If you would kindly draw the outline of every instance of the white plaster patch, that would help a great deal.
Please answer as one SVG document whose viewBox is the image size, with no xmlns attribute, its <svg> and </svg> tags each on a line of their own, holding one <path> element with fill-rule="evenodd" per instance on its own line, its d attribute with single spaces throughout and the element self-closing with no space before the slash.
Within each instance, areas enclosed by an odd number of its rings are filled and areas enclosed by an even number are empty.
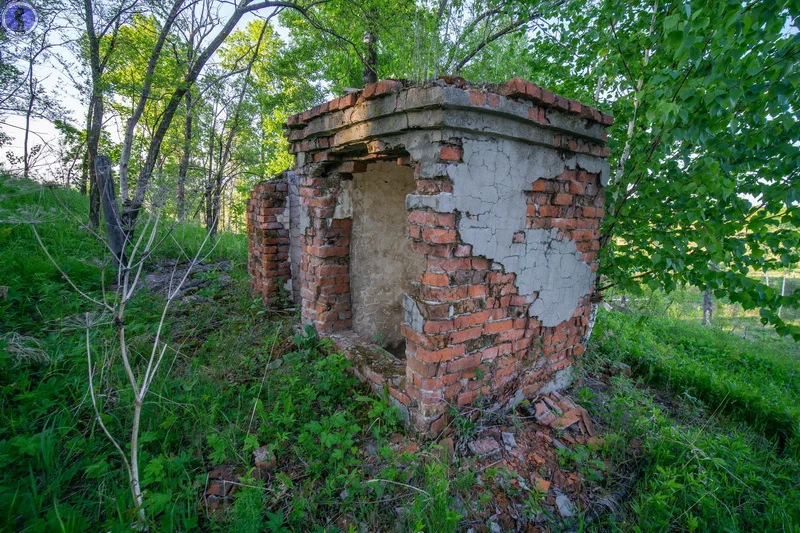
<svg viewBox="0 0 800 533">
<path fill-rule="evenodd" d="M 290 221 L 289 230 L 290 241 L 289 242 L 289 261 L 291 270 L 292 286 L 292 297 L 294 302 L 300 303 L 300 280 L 301 244 L 300 242 L 302 213 L 308 211 L 301 208 L 299 195 L 300 179 L 300 174 L 287 170 L 286 175 L 288 187 L 287 200 L 287 205 L 289 209 L 289 217 Z"/>
<path fill-rule="evenodd" d="M 545 327 L 552 327 L 571 318 L 577 307 L 579 299 L 588 293 L 593 277 L 590 266 L 583 262 L 574 242 L 567 240 L 557 240 L 558 230 L 526 229 L 526 199 L 524 191 L 529 190 L 532 182 L 539 178 L 552 179 L 564 170 L 565 162 L 555 150 L 533 149 L 528 145 L 504 139 L 477 140 L 463 139 L 463 164 L 448 166 L 448 174 L 453 182 L 453 198 L 456 210 L 461 212 L 458 229 L 463 241 L 473 246 L 473 253 L 502 264 L 506 272 L 515 273 L 520 294 L 530 297 L 536 292 L 538 296 L 529 310 L 529 315 L 539 317 Z M 526 236 L 524 243 L 513 243 L 513 236 L 516 231 L 524 231 Z"/>
<path fill-rule="evenodd" d="M 406 294 L 403 295 L 404 323 L 408 324 L 411 328 L 420 333 L 423 333 L 424 319 L 415 300 Z"/>
<path fill-rule="evenodd" d="M 557 371 L 551 380 L 543 385 L 537 392 L 537 394 L 548 394 L 552 392 L 556 392 L 561 391 L 569 387 L 574 382 L 574 371 L 572 366 L 569 366 L 561 370 Z"/>
<path fill-rule="evenodd" d="M 311 218 L 308 212 L 308 209 L 301 205 L 299 211 L 299 235 L 305 235 L 306 231 L 311 225 Z"/>
<path fill-rule="evenodd" d="M 284 228 L 288 228 L 290 223 L 290 208 L 287 201 L 287 204 L 282 212 L 276 215 L 276 222 L 283 224 Z"/>
<path fill-rule="evenodd" d="M 340 182 L 340 191 L 337 197 L 333 218 L 336 219 L 341 219 L 352 218 L 353 214 L 353 203 L 352 199 L 353 191 L 353 180 L 344 180 Z"/>
<path fill-rule="evenodd" d="M 286 280 L 285 281 L 283 285 L 283 289 L 285 293 L 290 295 L 293 294 L 293 282 L 291 278 L 290 278 Z"/>
<path fill-rule="evenodd" d="M 581 153 L 576 155 L 575 161 L 576 165 L 587 172 L 600 175 L 600 182 L 603 187 L 607 186 L 610 178 L 610 169 L 608 161 L 602 158 L 586 154 Z M 576 168 L 572 164 L 569 168 Z"/>
<path fill-rule="evenodd" d="M 424 195 L 410 194 L 406 196 L 406 210 L 424 209 L 429 208 L 436 212 L 444 213 L 453 211 L 455 206 L 453 194 L 449 193 L 440 193 L 431 195 Z"/>
</svg>

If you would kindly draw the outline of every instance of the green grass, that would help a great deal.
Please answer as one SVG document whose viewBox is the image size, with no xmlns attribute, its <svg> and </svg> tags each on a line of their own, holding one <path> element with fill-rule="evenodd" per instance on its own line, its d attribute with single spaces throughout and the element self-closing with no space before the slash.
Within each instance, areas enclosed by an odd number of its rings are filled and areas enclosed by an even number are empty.
<svg viewBox="0 0 800 533">
<path fill-rule="evenodd" d="M 25 224 L 0 224 L 0 285 L 8 287 L 8 296 L 0 300 L 0 333 L 13 330 L 21 332 L 38 331 L 43 325 L 81 311 L 84 304 L 69 291 L 64 291 L 64 284 L 60 274 L 35 240 L 31 227 Z M 104 246 L 86 230 L 81 228 L 81 223 L 67 213 L 72 212 L 85 222 L 88 211 L 88 198 L 73 190 L 43 188 L 34 182 L 13 179 L 0 173 L 0 222 L 24 209 L 39 208 L 48 215 L 45 223 L 36 226 L 49 252 L 64 271 L 81 290 L 98 290 L 101 271 L 97 263 L 110 258 Z M 165 259 L 187 260 L 195 255 L 203 244 L 205 231 L 202 227 L 188 223 L 176 224 L 167 220 L 160 225 L 157 239 L 160 243 L 148 264 Z M 205 246 L 210 253 L 208 260 L 227 259 L 238 265 L 246 264 L 247 245 L 244 236 L 221 232 L 215 247 Z M 107 268 L 105 277 L 108 284 L 114 279 L 113 269 Z"/>
<path fill-rule="evenodd" d="M 169 362 L 169 370 L 158 379 L 144 414 L 142 459 L 146 509 L 154 531 L 338 531 L 339 518 L 388 531 L 398 520 L 391 508 L 409 505 L 408 522 L 445 524 L 436 531 L 452 531 L 459 517 L 433 512 L 451 505 L 446 469 L 436 469 L 434 455 L 398 455 L 388 447 L 388 436 L 399 429 L 399 414 L 382 399 L 369 396 L 348 370 L 349 362 L 340 355 L 322 355 L 328 349 L 313 336 L 298 336 L 289 352 L 284 354 L 288 324 L 264 314 L 262 304 L 248 295 L 246 277 L 240 271 L 236 287 L 212 302 L 179 306 L 169 328 L 176 351 Z M 122 464 L 93 420 L 86 396 L 85 357 L 78 341 L 60 333 L 46 351 L 63 351 L 60 359 L 44 364 L 18 364 L 0 349 L 0 403 L 0 530 L 53 531 L 70 531 L 130 531 L 132 502 Z M 209 472 L 215 465 L 231 464 L 251 471 L 253 449 L 266 445 L 277 457 L 277 470 L 269 480 L 242 479 L 248 486 L 239 491 L 232 507 L 222 514 L 227 520 L 219 523 L 202 520 L 197 506 Z M 108 384 L 100 388 L 108 424 L 114 434 L 123 437 L 130 424 L 131 397 L 124 393 L 123 377 L 118 370 L 107 373 Z M 158 309 L 157 302 L 145 302 L 136 313 L 145 338 L 150 320 L 143 311 Z M 97 331 L 95 345 L 110 344 L 110 337 Z M 416 486 L 432 496 L 423 498 L 402 485 Z M 378 457 L 366 453 L 365 442 L 373 442 Z"/>
<path fill-rule="evenodd" d="M 773 350 L 781 350 L 800 359 L 800 343 L 794 341 L 791 337 L 778 335 L 773 327 L 761 323 L 759 309 L 745 310 L 739 303 L 732 303 L 726 299 L 712 298 L 713 309 L 711 326 L 750 341 L 763 343 Z M 626 307 L 641 313 L 695 323 L 702 323 L 704 293 L 695 287 L 681 287 L 668 293 L 643 287 L 640 293 L 633 295 L 626 295 Z M 786 290 L 787 296 L 800 288 L 800 274 L 795 271 L 786 271 Z M 800 308 L 795 309 L 784 307 L 781 314 L 784 321 L 800 326 Z M 770 286 L 779 291 L 784 272 L 770 272 Z M 616 306 L 621 306 L 623 293 L 613 291 L 606 298 Z M 752 277 L 763 280 L 763 273 L 759 274 L 753 273 Z"/>
<path fill-rule="evenodd" d="M 712 323 L 718 326 L 735 332 L 744 333 L 744 329 L 753 330 L 753 326 L 759 323 L 759 309 L 744 310 L 740 304 L 731 303 L 727 298 L 712 298 L 714 309 Z M 673 303 L 667 311 L 672 316 L 679 318 L 695 318 L 699 320 L 702 318 L 703 292 L 694 287 L 686 287 L 672 292 L 668 295 L 662 295 L 663 299 Z M 751 272 L 750 277 L 763 282 L 768 281 L 769 286 L 780 295 L 784 276 L 786 277 L 784 290 L 784 294 L 789 296 L 800 289 L 800 271 L 785 270 L 787 271 L 771 271 L 767 279 L 762 272 Z M 800 308 L 784 307 L 781 311 L 782 318 L 788 322 L 800 323 Z M 754 323 L 748 324 L 747 319 L 755 319 Z M 769 329 L 762 326 L 761 329 Z M 650 291 L 646 288 L 645 293 Z"/>
<path fill-rule="evenodd" d="M 95 530 L 101 523 L 107 530 L 125 530 L 130 521 L 131 497 L 119 458 L 93 420 L 87 393 L 86 357 L 82 332 L 63 328 L 63 319 L 92 309 L 92 305 L 78 296 L 69 286 L 35 240 L 30 226 L 23 224 L 1 224 L 0 229 L 0 284 L 8 287 L 6 298 L 0 298 L 0 514 L 2 530 L 67 531 Z M 170 480 L 150 498 L 151 505 L 170 500 L 171 512 L 159 518 L 172 529 L 186 529 L 196 522 L 198 464 L 197 431 L 212 431 L 221 417 L 207 416 L 188 391 L 214 398 L 219 388 L 209 381 L 197 386 L 202 369 L 175 371 L 187 365 L 181 352 L 174 353 L 170 377 L 158 383 L 144 431 L 145 479 L 153 488 L 157 461 L 167 457 L 161 478 Z M 85 220 L 89 200 L 75 191 L 43 189 L 34 183 L 0 176 L 0 219 L 11 218 L 21 210 L 38 208 L 49 215 L 37 228 L 51 255 L 78 287 L 91 294 L 99 294 L 101 270 L 94 262 L 103 258 L 105 248 L 68 213 L 67 209 Z M 124 444 L 131 402 L 115 360 L 116 350 L 112 329 L 106 325 L 92 331 L 92 344 L 98 358 L 105 363 L 99 388 L 108 418 L 104 420 Z M 132 346 L 138 356 L 147 349 L 163 301 L 143 291 L 131 304 Z M 148 263 L 164 259 L 184 260 L 177 243 L 190 255 L 199 250 L 205 230 L 185 223 L 172 228 L 165 223 L 159 231 L 164 243 Z M 211 258 L 230 258 L 239 263 L 238 276 L 240 287 L 246 244 L 241 236 L 222 234 Z M 29 337 L 26 343 L 37 357 L 29 358 L 8 351 L 3 336 L 12 332 Z M 192 319 L 193 327 L 207 326 L 220 319 L 211 307 Z M 240 290 L 235 305 L 253 305 L 246 292 Z M 153 452 L 158 443 L 165 443 L 165 456 Z M 269 328 L 260 333 L 269 339 Z M 171 316 L 170 325 L 180 322 Z M 114 278 L 107 270 L 106 280 Z M 178 308 L 180 314 L 191 310 Z"/>
<path fill-rule="evenodd" d="M 606 422 L 605 453 L 614 470 L 636 472 L 641 475 L 623 507 L 622 520 L 615 521 L 608 515 L 594 528 L 628 531 L 797 531 L 800 526 L 800 463 L 798 459 L 798 399 L 800 363 L 796 356 L 758 341 L 750 341 L 697 323 L 623 312 L 600 312 L 585 363 L 588 373 L 604 372 L 618 361 L 630 364 L 636 381 L 616 376 L 603 402 L 584 403 Z M 641 449 L 640 459 L 632 466 L 631 448 Z"/>
<path fill-rule="evenodd" d="M 233 260 L 232 284 L 202 289 L 205 299 L 176 303 L 167 320 L 168 359 L 145 406 L 142 433 L 142 465 L 146 507 L 152 531 L 346 531 L 351 530 L 458 531 L 474 525 L 469 515 L 490 499 L 489 487 L 479 487 L 469 461 L 462 459 L 458 472 L 437 460 L 433 445 L 411 455 L 390 444 L 389 436 L 401 429 L 397 412 L 382 399 L 367 394 L 346 369 L 349 363 L 311 333 L 291 338 L 292 318 L 270 313 L 249 294 L 244 236 L 223 233 L 211 257 Z M 674 392 L 669 408 L 663 405 L 661 392 L 623 378 L 615 378 L 605 400 L 591 405 L 606 431 L 602 452 L 612 472 L 629 472 L 632 461 L 640 475 L 617 521 L 608 514 L 589 528 L 630 531 L 702 530 L 753 531 L 796 531 L 800 521 L 797 448 L 798 351 L 771 338 L 755 342 L 690 323 L 621 313 L 602 313 L 585 364 L 590 371 L 617 359 L 632 364 L 636 379 Z M 89 400 L 83 331 L 64 328 L 63 319 L 92 308 L 72 291 L 33 240 L 30 227 L 0 224 L 0 285 L 8 286 L 8 296 L 0 299 L 0 338 L 11 332 L 30 336 L 28 358 L 9 351 L 0 339 L 0 531 L 130 531 L 133 504 L 121 460 L 95 421 Z M 90 341 L 102 368 L 94 375 L 106 425 L 124 444 L 133 402 L 121 369 L 112 325 L 94 328 Z M 103 254 L 94 238 L 63 214 L 37 227 L 55 258 L 81 289 L 98 294 L 100 271 L 90 260 Z M 277 469 L 267 481 L 246 477 L 223 522 L 204 521 L 197 509 L 211 467 L 229 463 L 247 471 L 252 465 L 252 450 L 265 445 L 277 456 Z M 86 217 L 86 198 L 74 192 L 42 190 L 30 183 L 0 177 L 0 210 L 13 212 L 32 205 L 58 209 L 53 191 L 74 211 Z M 142 290 L 130 305 L 127 326 L 137 366 L 150 346 L 163 299 Z M 187 223 L 176 227 L 151 260 L 178 259 L 197 250 L 205 230 Z M 600 490 L 607 489 L 611 474 L 598 481 Z M 458 418 L 454 426 L 467 428 L 470 420 Z M 638 446 L 643 451 L 637 460 L 629 451 Z M 535 514 L 539 503 L 531 499 L 529 512 Z"/>
<path fill-rule="evenodd" d="M 596 348 L 604 356 L 624 361 L 649 382 L 703 400 L 713 412 L 719 410 L 748 422 L 754 429 L 780 440 L 780 444 L 796 450 L 800 431 L 800 361 L 796 355 L 762 342 L 752 342 L 734 335 L 693 323 L 630 313 L 613 312 L 601 314 L 593 334 Z"/>
<path fill-rule="evenodd" d="M 144 406 L 141 455 L 145 507 L 152 531 L 336 531 L 345 523 L 368 524 L 379 529 L 429 522 L 438 531 L 454 531 L 459 515 L 439 512 L 450 506 L 449 478 L 431 453 L 413 457 L 390 450 L 387 436 L 400 428 L 398 412 L 383 399 L 370 396 L 347 370 L 349 363 L 341 354 L 325 355 L 329 348 L 312 334 L 291 337 L 291 318 L 268 314 L 260 300 L 251 296 L 245 267 L 246 241 L 242 235 L 221 234 L 212 257 L 233 260 L 232 285 L 206 288 L 197 293 L 205 299 L 174 303 L 164 331 L 169 353 Z M 134 520 L 132 499 L 122 461 L 95 421 L 88 395 L 87 362 L 82 330 L 63 328 L 62 319 L 92 309 L 65 282 L 34 241 L 29 226 L 0 224 L 0 283 L 9 287 L 7 297 L 0 300 L 0 531 L 130 531 Z M 124 447 L 131 428 L 132 397 L 119 362 L 119 348 L 112 324 L 92 329 L 90 342 L 99 366 L 94 379 L 104 422 Z M 37 227 L 54 257 L 81 289 L 97 296 L 101 271 L 86 260 L 103 255 L 95 238 L 63 214 Z M 244 486 L 224 514 L 226 521 L 205 521 L 197 507 L 210 470 L 219 464 L 231 464 L 245 471 Z M 130 303 L 126 325 L 136 372 L 142 372 L 164 299 L 143 289 Z M 7 214 L 33 205 L 59 209 L 52 192 L 39 189 L 33 183 L 3 179 L 0 183 L 0 208 Z M 205 234 L 202 228 L 186 224 L 177 227 L 151 260 L 178 259 L 197 250 Z M 267 481 L 250 478 L 253 449 L 265 445 L 277 455 L 277 469 Z M 87 199 L 73 191 L 54 190 L 71 209 L 85 217 Z M 9 349 L 4 335 L 12 332 L 28 336 L 29 358 Z M 411 509 L 401 520 L 391 510 L 397 505 Z M 373 453 L 365 451 L 369 440 Z"/>
<path fill-rule="evenodd" d="M 673 398 L 671 408 L 666 408 L 651 390 L 643 389 L 627 378 L 616 377 L 605 401 L 590 406 L 590 410 L 606 423 L 602 452 L 618 482 L 625 483 L 628 477 L 638 474 L 637 481 L 617 515 L 607 514 L 589 526 L 590 530 L 647 532 L 654 531 L 797 531 L 800 525 L 800 466 L 795 458 L 777 453 L 773 444 L 743 424 L 711 412 L 694 402 Z M 605 358 L 596 352 L 589 354 L 586 364 L 591 367 Z M 631 449 L 639 450 L 638 459 L 633 459 Z"/>
</svg>

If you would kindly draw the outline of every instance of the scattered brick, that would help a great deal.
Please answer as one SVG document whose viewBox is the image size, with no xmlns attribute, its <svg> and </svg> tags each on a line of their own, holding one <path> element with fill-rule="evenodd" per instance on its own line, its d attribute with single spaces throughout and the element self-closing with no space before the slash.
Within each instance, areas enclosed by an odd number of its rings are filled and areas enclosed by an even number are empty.
<svg viewBox="0 0 800 533">
<path fill-rule="evenodd" d="M 536 476 L 532 476 L 532 482 L 534 487 L 539 493 L 543 494 L 547 494 L 552 483 L 540 477 Z M 545 462 L 542 458 L 542 464 Z"/>
<path fill-rule="evenodd" d="M 484 438 L 475 440 L 469 443 L 468 447 L 472 453 L 480 457 L 490 457 L 498 454 L 502 451 L 498 441 L 491 437 Z"/>
</svg>

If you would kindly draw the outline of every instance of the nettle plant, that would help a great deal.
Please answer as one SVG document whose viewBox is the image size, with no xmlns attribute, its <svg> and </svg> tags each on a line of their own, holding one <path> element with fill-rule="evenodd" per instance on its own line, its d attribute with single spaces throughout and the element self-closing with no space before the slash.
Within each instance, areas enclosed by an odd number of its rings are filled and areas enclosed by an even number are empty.
<svg viewBox="0 0 800 533">
<path fill-rule="evenodd" d="M 94 420 L 118 453 L 128 478 L 136 516 L 134 527 L 141 530 L 148 529 L 149 521 L 146 511 L 142 469 L 140 463 L 142 441 L 141 434 L 143 408 L 167 353 L 167 319 L 170 308 L 180 294 L 195 265 L 206 259 L 216 245 L 209 245 L 209 234 L 204 239 L 193 256 L 189 256 L 172 235 L 173 227 L 162 227 L 162 205 L 158 202 L 149 205 L 134 231 L 125 231 L 121 242 L 114 244 L 71 212 L 64 203 L 59 202 L 63 210 L 27 207 L 0 215 L 0 223 L 29 225 L 36 241 L 46 256 L 73 291 L 94 309 L 68 318 L 64 322 L 66 329 L 83 329 L 88 379 L 88 394 L 94 413 Z M 178 270 L 179 262 L 175 262 L 163 305 L 152 330 L 152 342 L 147 352 L 143 353 L 132 349 L 133 342 L 129 334 L 130 324 L 135 322 L 129 314 L 136 291 L 143 282 L 143 269 L 157 248 L 168 239 L 172 240 L 188 263 L 185 269 Z M 65 214 L 74 218 L 82 230 L 89 232 L 109 251 L 105 257 L 94 262 L 100 273 L 100 291 L 90 291 L 80 288 L 52 255 L 37 228 L 41 224 L 63 219 Z M 113 417 L 103 409 L 110 396 L 99 381 L 108 386 L 107 378 L 109 367 L 121 365 L 125 377 L 126 391 L 121 391 L 132 395 L 130 426 L 115 435 L 107 423 Z M 98 355 L 93 340 L 93 331 L 110 326 L 115 330 L 115 344 L 103 349 L 103 361 Z M 110 285 L 106 284 L 109 271 L 114 275 Z"/>
</svg>

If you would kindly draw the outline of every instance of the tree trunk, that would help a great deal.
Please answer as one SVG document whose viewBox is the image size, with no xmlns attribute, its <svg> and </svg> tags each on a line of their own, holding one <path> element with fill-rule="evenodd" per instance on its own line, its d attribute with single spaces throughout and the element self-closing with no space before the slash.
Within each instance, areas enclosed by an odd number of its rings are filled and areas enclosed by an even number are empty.
<svg viewBox="0 0 800 533">
<path fill-rule="evenodd" d="M 111 249 L 115 266 L 119 267 L 120 264 L 124 264 L 124 233 L 122 230 L 118 208 L 116 194 L 116 190 L 112 173 L 112 167 L 111 162 L 107 156 L 98 156 L 95 161 L 96 176 L 98 187 L 101 193 L 102 205 L 109 246 Z"/>
<path fill-rule="evenodd" d="M 222 189 L 219 194 L 219 206 L 217 226 L 218 230 L 226 231 L 226 211 L 227 213 L 225 198 L 226 200 L 226 190 Z"/>
<path fill-rule="evenodd" d="M 208 167 L 203 190 L 204 221 L 207 231 L 211 232 L 211 210 L 212 182 L 214 174 L 214 148 L 215 138 L 216 116 L 212 122 L 209 134 L 208 155 Z"/>
<path fill-rule="evenodd" d="M 79 179 L 79 190 L 80 194 L 85 195 L 87 194 L 88 180 L 88 152 L 89 151 L 85 150 L 82 160 L 81 169 L 81 175 Z"/>
<path fill-rule="evenodd" d="M 367 46 L 367 51 L 364 70 L 362 76 L 364 86 L 377 82 L 378 77 L 377 73 L 378 65 L 377 51 L 376 49 L 377 37 L 372 23 L 372 19 L 376 18 L 377 14 L 374 10 L 370 10 L 367 14 L 367 18 L 368 28 L 364 35 L 363 41 Z"/>
<path fill-rule="evenodd" d="M 375 47 L 375 42 L 376 40 L 372 32 L 367 32 L 365 35 L 364 40 L 368 47 L 365 68 L 364 68 L 362 77 L 364 86 L 378 82 L 377 81 L 377 53 Z"/>
<path fill-rule="evenodd" d="M 593 331 L 599 309 L 600 303 L 591 302 L 590 307 L 590 312 L 588 318 L 588 322 L 586 332 L 581 342 L 585 345 L 589 340 Z"/>
<path fill-rule="evenodd" d="M 707 289 L 703 294 L 703 315 L 702 324 L 705 326 L 710 326 L 712 321 L 713 307 L 713 299 L 711 291 Z"/>
<path fill-rule="evenodd" d="M 30 174 L 30 152 L 29 147 L 30 125 L 33 108 L 35 100 L 35 86 L 33 72 L 33 60 L 31 60 L 29 64 L 29 95 L 28 104 L 25 117 L 25 126 L 23 148 L 23 174 L 24 178 L 28 179 Z"/>
<path fill-rule="evenodd" d="M 82 160 L 80 181 L 79 186 L 81 194 L 86 195 L 88 190 L 89 175 L 89 159 L 88 142 L 89 132 L 92 122 L 92 108 L 90 104 L 87 114 L 86 125 L 86 136 L 87 146 L 84 152 Z"/>
<path fill-rule="evenodd" d="M 595 290 L 590 297 L 590 312 L 588 318 L 588 322 L 586 332 L 580 341 L 585 345 L 587 344 L 592 334 L 596 321 L 600 306 L 603 305 L 603 297 L 602 293 Z"/>
<path fill-rule="evenodd" d="M 91 94 L 89 114 L 91 119 L 87 133 L 87 168 L 88 172 L 90 201 L 89 212 L 89 224 L 96 229 L 99 225 L 100 207 L 100 193 L 96 180 L 95 160 L 98 155 L 99 141 L 102 129 L 103 111 L 103 98 L 101 80 L 102 70 L 100 56 L 100 40 L 95 31 L 94 24 L 94 7 L 91 0 L 84 0 L 84 6 L 91 74 Z"/>
<path fill-rule="evenodd" d="M 218 192 L 221 181 L 227 154 L 223 147 L 223 137 L 221 135 L 216 137 L 217 149 L 217 160 L 216 165 L 210 164 L 208 179 L 206 186 L 206 226 L 211 242 L 213 242 L 217 232 L 218 215 L 219 203 Z M 212 143 L 209 157 L 213 162 L 213 150 L 214 142 Z M 225 130 L 225 122 L 221 128 Z M 212 133 L 212 141 L 213 141 L 214 137 Z"/>
<path fill-rule="evenodd" d="M 239 129 L 241 108 L 245 97 L 253 65 L 256 59 L 268 25 L 264 24 L 253 54 L 249 59 L 242 83 L 229 129 L 223 146 L 223 136 L 219 136 L 218 162 L 216 166 L 216 172 L 210 175 L 214 179 L 209 181 L 210 192 L 209 203 L 207 207 L 206 226 L 213 243 L 217 233 L 221 216 L 221 206 L 224 183 L 224 175 L 225 169 L 231 159 L 231 152 L 234 138 Z M 222 126 L 222 132 L 225 132 L 226 119 Z M 214 130 L 212 125 L 212 139 Z"/>
<path fill-rule="evenodd" d="M 216 174 L 212 189 L 211 190 L 211 207 L 209 213 L 209 218 L 207 222 L 207 225 L 211 242 L 214 242 L 214 240 L 218 231 L 221 209 L 222 173 L 222 169 L 219 169 Z"/>
<path fill-rule="evenodd" d="M 192 129 L 192 123 L 193 119 L 192 112 L 192 96 L 190 90 L 185 97 L 186 113 L 184 133 L 183 151 L 179 167 L 177 190 L 177 216 L 179 221 L 182 221 L 185 215 L 186 208 L 185 203 L 185 188 L 191 151 Z"/>
<path fill-rule="evenodd" d="M 96 177 L 97 173 L 95 162 L 98 156 L 99 138 L 101 134 L 103 109 L 102 95 L 98 94 L 93 94 L 91 102 L 92 110 L 92 125 L 87 135 L 87 150 L 90 204 L 89 209 L 89 222 L 91 226 L 95 228 L 99 227 L 100 213 L 100 191 L 98 186 Z M 93 93 L 99 82 L 99 75 L 97 80 L 93 82 Z"/>
<path fill-rule="evenodd" d="M 204 199 L 205 211 L 204 215 L 206 228 L 209 234 L 213 233 L 212 232 L 212 220 L 213 200 L 212 202 L 213 191 L 212 193 L 213 187 L 209 184 L 207 184 L 204 189 Z"/>
<path fill-rule="evenodd" d="M 784 271 L 781 288 L 781 294 L 780 292 L 781 297 L 785 297 L 786 279 L 786 274 Z M 779 308 L 777 313 L 779 318 L 781 318 L 782 310 L 782 304 Z"/>
<path fill-rule="evenodd" d="M 149 185 L 153 170 L 160 151 L 163 140 L 171 124 L 178 107 L 191 87 L 196 81 L 202 69 L 211 56 L 233 30 L 244 14 L 252 10 L 248 2 L 242 2 L 234 11 L 228 20 L 209 44 L 197 57 L 196 61 L 184 78 L 183 82 L 179 84 L 166 106 L 149 145 L 145 160 L 139 172 L 135 190 L 132 198 L 123 201 L 123 222 L 128 238 L 132 238 L 134 228 L 140 210 L 143 204 L 146 191 Z M 277 7 L 266 2 L 258 7 Z M 273 14 L 267 17 L 267 21 L 277 13 L 277 9 Z"/>
<path fill-rule="evenodd" d="M 128 171 L 134 136 L 135 128 L 144 111 L 146 103 L 150 97 L 151 87 L 154 74 L 163 46 L 182 4 L 184 0 L 175 0 L 168 16 L 158 36 L 157 40 L 149 58 L 142 87 L 135 106 L 125 125 L 125 131 L 120 159 L 120 196 L 124 203 L 128 198 Z"/>
</svg>

